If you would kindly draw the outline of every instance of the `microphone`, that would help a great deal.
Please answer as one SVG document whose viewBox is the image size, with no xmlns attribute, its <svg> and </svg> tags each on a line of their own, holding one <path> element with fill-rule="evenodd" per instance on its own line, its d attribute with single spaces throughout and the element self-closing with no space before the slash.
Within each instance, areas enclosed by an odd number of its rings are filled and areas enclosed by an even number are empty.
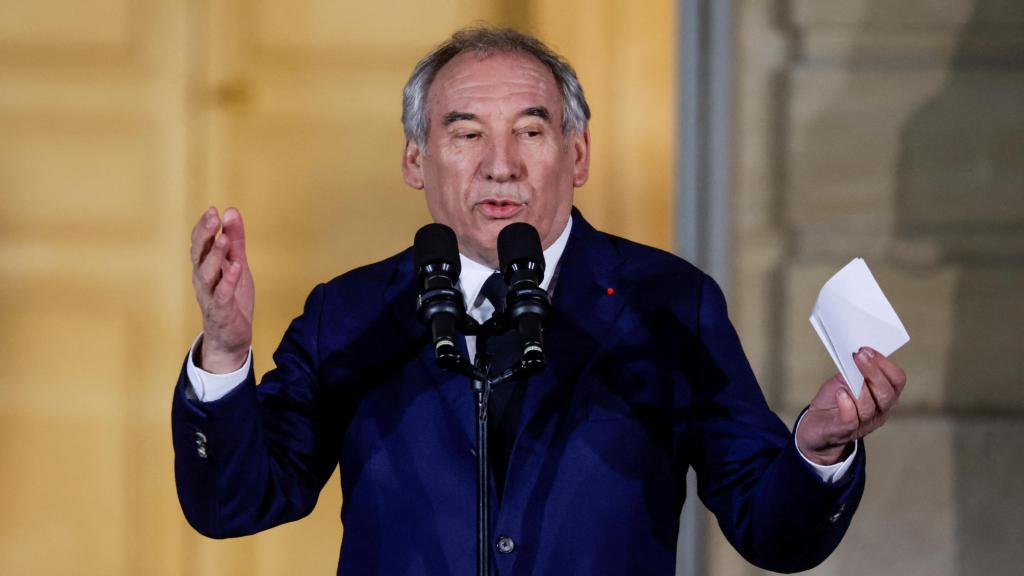
<svg viewBox="0 0 1024 576">
<path fill-rule="evenodd" d="M 437 364 L 443 369 L 456 369 L 461 358 L 455 342 L 456 326 L 461 323 L 465 310 L 461 294 L 455 287 L 461 270 L 457 238 L 453 230 L 443 224 L 433 223 L 423 227 L 416 233 L 414 241 L 414 262 L 421 291 L 417 299 L 417 315 L 422 322 L 430 327 Z"/>
<path fill-rule="evenodd" d="M 545 262 L 539 236 L 535 228 L 528 223 L 518 222 L 507 226 L 499 233 L 497 245 L 501 272 L 509 288 L 506 303 L 506 314 L 510 323 L 516 327 L 523 347 L 522 364 L 528 373 L 535 374 L 543 370 L 544 365 L 542 321 L 546 318 L 550 308 L 550 302 L 547 292 L 539 286 L 544 276 Z"/>
</svg>

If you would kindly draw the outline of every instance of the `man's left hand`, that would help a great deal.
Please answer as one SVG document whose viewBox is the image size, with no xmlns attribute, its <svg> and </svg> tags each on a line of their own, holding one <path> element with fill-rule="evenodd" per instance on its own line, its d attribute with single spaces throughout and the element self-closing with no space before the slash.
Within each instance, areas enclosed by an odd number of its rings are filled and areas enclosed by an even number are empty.
<svg viewBox="0 0 1024 576">
<path fill-rule="evenodd" d="M 852 449 L 853 442 L 880 427 L 885 423 L 898 403 L 899 397 L 906 384 L 906 374 L 901 368 L 876 351 L 865 347 L 854 355 L 855 361 L 865 379 L 859 398 L 855 397 L 840 374 L 836 374 L 822 385 L 799 424 L 797 431 L 797 445 L 806 458 L 819 465 L 832 465 L 847 457 Z"/>
</svg>

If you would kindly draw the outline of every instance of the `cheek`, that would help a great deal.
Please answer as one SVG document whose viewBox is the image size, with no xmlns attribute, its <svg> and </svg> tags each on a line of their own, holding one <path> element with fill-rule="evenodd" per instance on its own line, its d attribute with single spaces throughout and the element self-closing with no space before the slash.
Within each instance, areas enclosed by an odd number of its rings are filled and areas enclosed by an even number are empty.
<svg viewBox="0 0 1024 576">
<path fill-rule="evenodd" d="M 473 159 L 467 155 L 455 152 L 449 155 L 444 159 L 444 163 L 436 172 L 434 180 L 435 187 L 439 190 L 439 194 L 443 196 L 442 201 L 451 206 L 459 206 L 464 203 L 467 192 L 470 188 L 475 174 Z"/>
<path fill-rule="evenodd" d="M 432 166 L 429 170 L 425 170 L 424 174 L 425 178 L 424 195 L 428 210 L 435 220 L 441 221 L 441 216 L 451 213 L 452 207 L 457 205 L 458 187 L 452 178 L 451 172 L 437 166 Z"/>
<path fill-rule="evenodd" d="M 539 148 L 532 153 L 529 164 L 534 167 L 536 175 L 551 183 L 571 181 L 574 169 L 574 157 L 571 149 L 557 143 L 551 143 L 551 145 L 543 148 Z"/>
<path fill-rule="evenodd" d="M 445 224 L 461 232 L 465 230 L 468 223 L 471 219 L 471 215 L 467 213 L 464 202 L 460 201 L 458 194 L 453 190 L 442 188 L 434 190 L 426 196 L 427 208 L 434 221 Z"/>
</svg>

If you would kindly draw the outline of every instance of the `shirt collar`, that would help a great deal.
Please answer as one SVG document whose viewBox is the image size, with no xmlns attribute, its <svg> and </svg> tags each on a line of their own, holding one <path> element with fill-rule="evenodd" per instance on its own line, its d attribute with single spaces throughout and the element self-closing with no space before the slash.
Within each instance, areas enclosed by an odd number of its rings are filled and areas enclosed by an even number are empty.
<svg viewBox="0 0 1024 576">
<path fill-rule="evenodd" d="M 496 270 L 470 259 L 460 253 L 461 272 L 459 282 L 459 286 L 464 298 L 467 310 L 473 308 L 483 284 Z M 558 264 L 568 241 L 572 224 L 572 217 L 570 216 L 563 230 L 554 243 L 543 252 L 545 263 L 544 277 L 540 287 L 547 290 L 551 283 Z"/>
</svg>

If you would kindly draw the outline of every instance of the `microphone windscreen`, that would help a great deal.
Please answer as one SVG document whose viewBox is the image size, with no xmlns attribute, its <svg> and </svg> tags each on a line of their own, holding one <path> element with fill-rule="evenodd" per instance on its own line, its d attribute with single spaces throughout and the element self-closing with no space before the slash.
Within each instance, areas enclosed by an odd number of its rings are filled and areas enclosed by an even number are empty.
<svg viewBox="0 0 1024 576">
<path fill-rule="evenodd" d="M 499 234 L 497 243 L 500 268 L 503 274 L 507 272 L 507 267 L 513 263 L 524 259 L 534 262 L 534 266 L 542 277 L 545 265 L 542 248 L 538 232 L 532 225 L 524 222 L 515 222 L 503 228 Z"/>
<path fill-rule="evenodd" d="M 414 261 L 417 270 L 421 270 L 423 266 L 436 262 L 447 262 L 453 269 L 453 275 L 457 278 L 461 270 L 457 238 L 453 230 L 444 224 L 432 223 L 421 227 L 417 232 L 414 239 Z"/>
</svg>

